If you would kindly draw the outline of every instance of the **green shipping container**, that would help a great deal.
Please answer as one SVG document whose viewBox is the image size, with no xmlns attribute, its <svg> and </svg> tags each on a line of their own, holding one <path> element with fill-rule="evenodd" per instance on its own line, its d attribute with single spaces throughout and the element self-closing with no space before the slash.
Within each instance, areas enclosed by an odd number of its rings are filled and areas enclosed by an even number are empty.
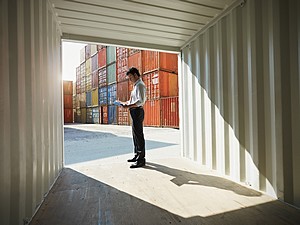
<svg viewBox="0 0 300 225">
<path fill-rule="evenodd" d="M 108 66 L 107 67 L 107 82 L 108 84 L 115 83 L 116 81 L 116 63 L 114 63 Z"/>
<path fill-rule="evenodd" d="M 116 62 L 116 47 L 112 46 L 107 46 L 106 53 L 106 64 L 108 65 L 114 62 Z"/>
</svg>

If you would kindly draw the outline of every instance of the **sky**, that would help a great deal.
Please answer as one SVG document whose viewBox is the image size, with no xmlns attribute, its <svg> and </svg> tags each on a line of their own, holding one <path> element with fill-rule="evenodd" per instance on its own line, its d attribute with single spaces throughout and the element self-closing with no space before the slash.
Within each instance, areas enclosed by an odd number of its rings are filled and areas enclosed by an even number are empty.
<svg viewBox="0 0 300 225">
<path fill-rule="evenodd" d="M 80 64 L 80 51 L 86 44 L 71 42 L 65 42 L 65 40 L 62 44 L 62 74 L 63 80 L 68 80 L 75 81 L 76 79 L 76 66 L 77 68 Z"/>
</svg>

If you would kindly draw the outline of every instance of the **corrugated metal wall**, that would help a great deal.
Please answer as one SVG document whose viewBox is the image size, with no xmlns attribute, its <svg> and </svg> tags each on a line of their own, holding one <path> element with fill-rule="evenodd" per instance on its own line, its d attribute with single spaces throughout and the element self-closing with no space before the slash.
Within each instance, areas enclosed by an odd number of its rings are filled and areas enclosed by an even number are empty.
<svg viewBox="0 0 300 225">
<path fill-rule="evenodd" d="M 181 120 L 183 155 L 219 172 L 224 175 L 236 181 L 244 182 L 252 187 L 266 192 L 296 206 L 300 207 L 300 91 L 300 2 L 296 0 L 281 1 L 277 0 L 248 0 L 244 7 L 237 7 L 200 35 L 187 46 L 182 49 L 182 75 L 180 79 Z"/>
<path fill-rule="evenodd" d="M 61 72 L 61 61 L 60 34 L 49 3 L 43 0 L 0 0 L 0 7 L 0 89 L 0 192 L 1 197 L 0 212 L 1 224 L 23 224 L 23 220 L 31 217 L 54 181 L 63 165 L 62 89 Z"/>
</svg>

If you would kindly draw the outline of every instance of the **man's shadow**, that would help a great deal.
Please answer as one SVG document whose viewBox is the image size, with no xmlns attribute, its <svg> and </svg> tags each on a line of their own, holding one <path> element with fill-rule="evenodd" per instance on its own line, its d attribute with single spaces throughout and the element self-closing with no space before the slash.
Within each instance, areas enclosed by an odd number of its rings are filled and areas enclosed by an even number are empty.
<svg viewBox="0 0 300 225">
<path fill-rule="evenodd" d="M 221 177 L 214 176 L 210 175 L 198 174 L 177 169 L 172 168 L 151 162 L 147 162 L 143 168 L 157 171 L 175 177 L 170 181 L 179 186 L 186 185 L 199 185 L 213 187 L 226 190 L 235 192 L 237 194 L 241 195 L 254 197 L 261 196 L 261 193 L 252 189 L 245 187 L 239 184 Z"/>
</svg>

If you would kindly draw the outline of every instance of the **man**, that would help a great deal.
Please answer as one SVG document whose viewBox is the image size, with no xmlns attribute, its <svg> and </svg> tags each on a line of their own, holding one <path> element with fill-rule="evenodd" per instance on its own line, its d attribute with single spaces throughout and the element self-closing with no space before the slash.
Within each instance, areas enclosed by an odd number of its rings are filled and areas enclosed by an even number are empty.
<svg viewBox="0 0 300 225">
<path fill-rule="evenodd" d="M 126 160 L 129 162 L 135 162 L 129 168 L 136 168 L 141 167 L 145 165 L 145 143 L 143 129 L 144 111 L 143 106 L 146 100 L 146 88 L 144 83 L 140 77 L 140 74 L 137 68 L 131 67 L 126 74 L 131 82 L 134 84 L 133 89 L 131 93 L 130 99 L 126 102 L 119 102 L 120 105 L 125 108 L 129 108 L 130 114 L 132 121 L 132 131 L 134 147 L 134 158 Z"/>
</svg>

